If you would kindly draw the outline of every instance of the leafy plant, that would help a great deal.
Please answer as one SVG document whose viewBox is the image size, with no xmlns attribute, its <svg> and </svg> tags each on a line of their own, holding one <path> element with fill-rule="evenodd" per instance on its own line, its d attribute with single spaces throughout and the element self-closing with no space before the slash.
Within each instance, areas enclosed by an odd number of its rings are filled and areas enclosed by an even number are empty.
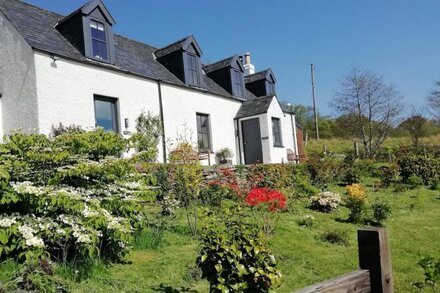
<svg viewBox="0 0 440 293">
<path fill-rule="evenodd" d="M 440 259 L 435 259 L 429 256 L 425 256 L 417 264 L 422 268 L 424 277 L 424 282 L 416 282 L 412 285 L 424 291 L 426 287 L 430 288 L 433 292 L 437 292 L 438 285 L 440 282 Z"/>
<path fill-rule="evenodd" d="M 301 226 L 308 227 L 312 227 L 314 224 L 314 220 L 315 218 L 311 215 L 306 215 L 304 216 L 298 220 L 298 225 Z"/>
<path fill-rule="evenodd" d="M 391 208 L 390 204 L 384 201 L 376 201 L 371 205 L 372 213 L 372 220 L 375 225 L 377 225 L 382 226 L 384 221 L 388 218 L 391 213 Z"/>
<path fill-rule="evenodd" d="M 228 159 L 232 158 L 233 154 L 231 149 L 227 148 L 222 148 L 216 152 L 216 156 L 219 162 L 219 163 L 223 164 L 227 162 Z"/>
<path fill-rule="evenodd" d="M 333 244 L 341 245 L 344 246 L 348 246 L 349 244 L 348 235 L 347 231 L 343 230 L 332 229 L 321 234 L 321 239 L 326 242 Z"/>
<path fill-rule="evenodd" d="M 136 120 L 136 133 L 132 134 L 131 141 L 137 152 L 136 157 L 141 160 L 147 162 L 155 162 L 157 158 L 158 150 L 158 146 L 161 136 L 163 132 L 163 126 L 161 121 L 160 116 L 149 113 L 142 112 Z"/>
<path fill-rule="evenodd" d="M 279 285 L 281 277 L 281 273 L 277 270 L 275 258 L 264 245 L 260 233 L 260 229 L 255 224 L 245 221 L 245 217 L 239 207 L 234 207 L 224 210 L 217 215 L 209 215 L 209 220 L 201 236 L 201 246 L 197 262 L 202 271 L 202 277 L 207 279 L 210 284 L 210 292 L 267 292 Z"/>
</svg>

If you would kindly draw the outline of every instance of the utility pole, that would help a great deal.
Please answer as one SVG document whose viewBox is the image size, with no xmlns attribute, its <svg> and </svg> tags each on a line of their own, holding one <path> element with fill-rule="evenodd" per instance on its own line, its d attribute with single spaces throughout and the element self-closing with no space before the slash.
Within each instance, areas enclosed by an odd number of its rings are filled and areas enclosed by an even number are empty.
<svg viewBox="0 0 440 293">
<path fill-rule="evenodd" d="M 315 65 L 311 64 L 311 76 L 312 94 L 313 100 L 314 118 L 315 122 L 316 138 L 317 140 L 321 139 L 319 137 L 319 133 L 318 120 L 316 102 L 315 91 L 314 72 L 314 66 Z"/>
</svg>

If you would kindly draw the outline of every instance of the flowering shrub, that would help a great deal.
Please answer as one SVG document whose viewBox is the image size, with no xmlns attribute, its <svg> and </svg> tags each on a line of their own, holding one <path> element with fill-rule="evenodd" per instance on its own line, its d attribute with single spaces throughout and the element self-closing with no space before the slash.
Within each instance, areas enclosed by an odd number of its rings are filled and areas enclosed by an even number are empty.
<svg viewBox="0 0 440 293">
<path fill-rule="evenodd" d="M 274 230 L 278 217 L 275 216 L 275 213 L 279 210 L 285 208 L 286 203 L 286 199 L 285 195 L 279 192 L 274 190 L 270 190 L 266 188 L 253 188 L 249 193 L 245 199 L 246 204 L 252 208 L 253 214 L 256 220 L 261 223 L 261 228 L 266 234 L 270 234 Z"/>
<path fill-rule="evenodd" d="M 274 190 L 270 190 L 266 188 L 253 188 L 249 193 L 245 199 L 245 201 L 248 205 L 252 207 L 260 205 L 266 205 L 269 212 L 273 212 L 278 210 L 284 208 L 286 204 L 286 199 L 285 195 L 279 192 Z"/>
<path fill-rule="evenodd" d="M 347 196 L 346 201 L 346 205 L 350 210 L 349 221 L 356 223 L 360 221 L 362 217 L 362 213 L 364 210 L 367 199 L 367 195 L 364 188 L 359 184 L 354 184 L 346 186 L 346 192 Z"/>
<path fill-rule="evenodd" d="M 341 198 L 339 194 L 327 191 L 326 192 L 322 192 L 316 195 L 311 197 L 310 202 L 311 200 L 311 208 L 318 211 L 327 213 L 332 211 L 336 209 L 339 205 L 341 202 Z"/>
<path fill-rule="evenodd" d="M 43 135 L 15 133 L 6 138 L 6 143 L 0 145 L 0 260 L 7 258 L 15 258 L 19 260 L 44 258 L 48 256 L 55 260 L 66 262 L 73 260 L 78 261 L 86 261 L 98 257 L 104 260 L 115 261 L 119 260 L 128 252 L 135 232 L 143 227 L 146 221 L 142 206 L 142 201 L 157 194 L 154 178 L 147 174 L 141 174 L 135 171 L 127 160 L 105 157 L 109 154 L 118 154 L 121 148 L 112 148 L 120 139 L 114 135 L 98 130 L 93 133 L 79 132 L 62 134 L 51 140 Z M 95 153 L 83 154 L 88 147 L 96 147 Z"/>
</svg>

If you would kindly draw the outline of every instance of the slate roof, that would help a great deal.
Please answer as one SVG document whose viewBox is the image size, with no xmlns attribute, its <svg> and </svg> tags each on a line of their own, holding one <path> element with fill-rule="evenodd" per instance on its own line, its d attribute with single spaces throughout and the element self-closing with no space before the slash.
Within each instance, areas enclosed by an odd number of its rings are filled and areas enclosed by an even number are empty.
<svg viewBox="0 0 440 293">
<path fill-rule="evenodd" d="M 184 38 L 168 45 L 155 51 L 155 56 L 158 58 L 166 55 L 177 50 L 181 49 L 187 41 L 191 36 L 188 36 Z"/>
<path fill-rule="evenodd" d="M 245 76 L 245 83 L 248 83 L 253 82 L 259 80 L 265 79 L 267 75 L 267 71 L 270 69 L 268 69 L 249 75 Z"/>
<path fill-rule="evenodd" d="M 66 17 L 17 0 L 0 0 L 0 10 L 24 38 L 30 46 L 37 50 L 98 66 L 133 74 L 175 85 L 188 88 L 194 88 L 185 84 L 176 77 L 161 64 L 155 60 L 154 53 L 159 49 L 152 46 L 114 34 L 115 48 L 115 65 L 111 65 L 94 61 L 86 58 L 55 28 L 56 24 Z M 229 94 L 228 92 L 204 74 L 203 73 L 202 84 L 202 88 L 196 88 L 195 89 L 233 99 L 242 100 Z M 252 98 L 252 94 L 246 92 L 246 96 Z M 166 47 L 175 46 L 177 42 Z"/>
<path fill-rule="evenodd" d="M 242 104 L 235 118 L 242 118 L 260 114 L 265 113 L 267 112 L 273 99 L 276 96 L 263 96 L 265 97 L 254 98 L 256 99 L 246 101 Z"/>
<path fill-rule="evenodd" d="M 232 57 L 229 57 L 214 63 L 206 65 L 203 66 L 204 71 L 207 73 L 218 70 L 219 69 L 224 68 L 231 65 L 232 62 L 235 56 L 230 56 Z"/>
</svg>

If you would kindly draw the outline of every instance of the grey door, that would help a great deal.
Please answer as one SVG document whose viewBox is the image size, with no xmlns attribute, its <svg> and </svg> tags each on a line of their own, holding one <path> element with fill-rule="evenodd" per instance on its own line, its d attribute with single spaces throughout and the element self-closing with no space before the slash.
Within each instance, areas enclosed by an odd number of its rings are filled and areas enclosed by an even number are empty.
<svg viewBox="0 0 440 293">
<path fill-rule="evenodd" d="M 259 119 L 255 117 L 254 119 L 246 120 L 242 121 L 242 134 L 244 150 L 245 164 L 263 163 L 262 148 L 261 137 Z"/>
</svg>

